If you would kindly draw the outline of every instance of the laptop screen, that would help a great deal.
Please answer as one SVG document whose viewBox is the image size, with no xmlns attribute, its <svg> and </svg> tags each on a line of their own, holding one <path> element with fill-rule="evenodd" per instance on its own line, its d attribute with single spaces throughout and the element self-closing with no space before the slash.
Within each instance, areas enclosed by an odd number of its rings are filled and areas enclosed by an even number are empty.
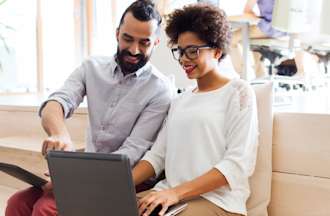
<svg viewBox="0 0 330 216">
<path fill-rule="evenodd" d="M 138 216 L 136 197 L 134 185 L 132 180 L 131 169 L 128 158 L 123 155 L 95 153 L 69 152 L 50 151 L 47 156 L 50 173 L 54 189 L 54 193 L 58 211 L 60 216 L 87 216 L 94 215 L 103 216 L 115 215 L 113 216 L 123 215 Z"/>
</svg>

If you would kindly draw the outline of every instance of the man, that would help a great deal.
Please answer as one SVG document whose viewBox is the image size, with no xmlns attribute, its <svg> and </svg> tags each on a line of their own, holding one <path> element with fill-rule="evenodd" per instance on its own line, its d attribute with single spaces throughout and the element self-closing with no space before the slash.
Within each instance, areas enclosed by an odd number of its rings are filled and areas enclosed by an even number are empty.
<svg viewBox="0 0 330 216">
<path fill-rule="evenodd" d="M 46 154 L 48 150 L 74 150 L 73 144 L 67 129 L 64 123 L 64 119 L 69 118 L 86 96 L 88 104 L 89 122 L 86 151 L 96 152 L 126 154 L 129 158 L 132 166 L 142 157 L 146 150 L 150 148 L 167 113 L 171 97 L 170 84 L 165 77 L 158 72 L 148 61 L 154 48 L 159 42 L 159 36 L 161 17 L 150 0 L 141 0 L 133 3 L 127 8 L 122 17 L 116 33 L 118 46 L 116 55 L 112 58 L 102 57 L 88 59 L 70 75 L 62 88 L 50 95 L 49 99 L 41 105 L 39 113 L 42 119 L 42 124 L 49 137 L 43 142 L 42 153 Z M 52 192 L 40 191 L 30 188 L 16 194 L 9 199 L 6 211 L 6 216 L 31 215 L 35 216 L 50 215 L 58 215 Z"/>
</svg>

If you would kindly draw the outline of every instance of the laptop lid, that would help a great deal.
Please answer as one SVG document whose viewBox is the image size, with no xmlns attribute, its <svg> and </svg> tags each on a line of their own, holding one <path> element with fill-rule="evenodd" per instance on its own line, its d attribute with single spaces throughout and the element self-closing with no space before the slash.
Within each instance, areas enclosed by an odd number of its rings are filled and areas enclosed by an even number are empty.
<svg viewBox="0 0 330 216">
<path fill-rule="evenodd" d="M 123 155 L 95 153 L 69 152 L 50 151 L 47 156 L 48 164 L 53 185 L 55 198 L 59 215 L 64 216 L 89 216 L 94 215 L 103 216 L 116 216 L 121 215 L 138 216 L 136 196 L 134 185 L 132 179 L 130 163 L 127 157 Z"/>
</svg>

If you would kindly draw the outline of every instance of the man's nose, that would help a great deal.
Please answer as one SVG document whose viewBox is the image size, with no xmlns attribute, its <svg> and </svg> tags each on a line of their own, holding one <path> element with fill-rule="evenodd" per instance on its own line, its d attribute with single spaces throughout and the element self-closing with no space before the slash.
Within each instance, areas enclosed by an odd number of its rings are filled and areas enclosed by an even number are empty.
<svg viewBox="0 0 330 216">
<path fill-rule="evenodd" d="M 139 47 L 138 43 L 133 43 L 129 48 L 129 52 L 133 55 L 141 54 L 140 53 Z"/>
</svg>

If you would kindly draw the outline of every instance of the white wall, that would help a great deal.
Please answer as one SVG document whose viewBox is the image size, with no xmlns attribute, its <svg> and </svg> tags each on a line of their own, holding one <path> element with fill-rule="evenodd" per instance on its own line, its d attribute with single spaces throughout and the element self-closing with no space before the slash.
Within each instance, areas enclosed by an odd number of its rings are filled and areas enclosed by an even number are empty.
<svg viewBox="0 0 330 216">
<path fill-rule="evenodd" d="M 179 64 L 173 57 L 169 47 L 167 46 L 168 40 L 164 30 L 162 30 L 161 35 L 161 41 L 158 47 L 154 51 L 151 58 L 151 62 L 163 73 L 168 76 L 174 77 L 176 87 L 181 88 L 185 88 L 195 84 L 195 80 L 189 80 L 186 75 L 182 68 Z M 231 78 L 239 76 L 235 72 L 230 59 L 228 55 L 227 56 L 219 65 L 220 69 L 220 72 L 224 75 Z"/>
<path fill-rule="evenodd" d="M 233 15 L 241 15 L 243 12 L 244 7 L 247 0 L 220 0 L 219 7 L 225 11 L 228 16 Z"/>
<path fill-rule="evenodd" d="M 164 31 L 165 30 L 162 30 L 161 35 L 161 41 L 157 48 L 155 49 L 153 55 L 152 53 L 151 61 L 161 72 L 168 76 L 174 76 L 176 87 L 182 88 L 193 84 L 194 82 L 188 79 L 185 74 L 183 70 L 179 64 L 172 56 L 170 49 L 171 48 L 167 46 L 168 40 Z"/>
</svg>

